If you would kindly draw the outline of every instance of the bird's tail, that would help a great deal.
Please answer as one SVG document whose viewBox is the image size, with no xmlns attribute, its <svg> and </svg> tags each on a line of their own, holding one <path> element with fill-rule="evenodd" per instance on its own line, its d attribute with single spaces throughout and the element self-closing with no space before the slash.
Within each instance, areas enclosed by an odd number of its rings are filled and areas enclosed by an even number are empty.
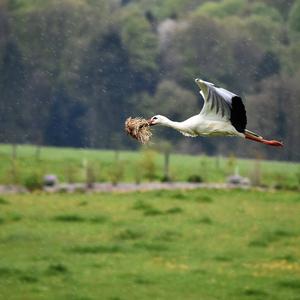
<svg viewBox="0 0 300 300">
<path fill-rule="evenodd" d="M 244 133 L 245 134 L 245 138 L 248 139 L 258 142 L 268 145 L 273 146 L 283 146 L 283 143 L 279 141 L 275 140 L 267 140 L 263 138 L 263 137 L 257 134 L 246 129 Z"/>
</svg>

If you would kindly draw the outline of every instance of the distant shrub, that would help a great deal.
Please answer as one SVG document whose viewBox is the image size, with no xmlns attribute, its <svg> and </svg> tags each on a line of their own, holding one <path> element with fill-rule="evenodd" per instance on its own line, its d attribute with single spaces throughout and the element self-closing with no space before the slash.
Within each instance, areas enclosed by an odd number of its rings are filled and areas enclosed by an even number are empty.
<svg viewBox="0 0 300 300">
<path fill-rule="evenodd" d="M 41 190 L 43 186 L 42 179 L 40 175 L 36 173 L 32 173 L 32 174 L 26 177 L 24 181 L 24 184 L 26 188 L 30 191 L 39 190 Z"/>
<path fill-rule="evenodd" d="M 163 182 L 171 182 L 172 181 L 170 177 L 171 176 L 165 175 L 161 177 L 160 181 Z"/>
<path fill-rule="evenodd" d="M 196 174 L 193 174 L 189 176 L 187 180 L 188 182 L 195 183 L 199 183 L 203 182 L 203 180 L 201 176 Z"/>
<path fill-rule="evenodd" d="M 9 167 L 6 172 L 5 177 L 5 182 L 11 184 L 20 184 L 21 180 L 21 178 L 20 174 L 21 174 L 19 165 L 16 159 L 11 159 L 11 162 Z"/>
<path fill-rule="evenodd" d="M 232 174 L 234 172 L 237 162 L 236 163 L 236 158 L 234 154 L 231 154 L 227 159 L 227 174 Z"/>
<path fill-rule="evenodd" d="M 65 177 L 68 183 L 74 183 L 76 180 L 77 175 L 78 171 L 78 167 L 77 167 L 73 164 L 70 162 L 66 164 L 64 172 L 65 173 Z"/>
<path fill-rule="evenodd" d="M 155 162 L 156 152 L 152 150 L 145 150 L 144 152 L 143 150 L 142 161 L 141 159 L 140 165 L 142 169 L 144 177 L 150 181 L 153 181 L 156 177 L 156 166 Z"/>
<path fill-rule="evenodd" d="M 118 160 L 111 166 L 110 173 L 110 178 L 113 185 L 117 185 L 122 179 L 124 175 L 124 167 L 123 163 Z"/>
</svg>

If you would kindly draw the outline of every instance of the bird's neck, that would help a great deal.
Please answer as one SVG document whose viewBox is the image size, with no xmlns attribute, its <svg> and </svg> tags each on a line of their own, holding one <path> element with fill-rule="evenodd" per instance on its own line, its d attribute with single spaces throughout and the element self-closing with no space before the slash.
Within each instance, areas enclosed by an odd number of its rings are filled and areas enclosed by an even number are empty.
<svg viewBox="0 0 300 300">
<path fill-rule="evenodd" d="M 184 131 L 186 130 L 186 126 L 185 126 L 184 122 L 179 122 L 173 121 L 167 118 L 166 117 L 164 121 L 161 125 L 172 128 L 179 131 Z"/>
</svg>

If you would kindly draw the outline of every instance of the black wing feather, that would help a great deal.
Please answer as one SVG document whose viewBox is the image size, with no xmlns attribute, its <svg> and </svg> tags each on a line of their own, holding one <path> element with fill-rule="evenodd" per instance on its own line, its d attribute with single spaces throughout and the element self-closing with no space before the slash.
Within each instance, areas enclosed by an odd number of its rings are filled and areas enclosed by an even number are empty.
<svg viewBox="0 0 300 300">
<path fill-rule="evenodd" d="M 245 107 L 242 101 L 242 99 L 238 96 L 234 96 L 231 100 L 232 103 L 231 108 L 231 116 L 230 120 L 232 124 L 236 129 L 239 132 L 244 133 L 247 123 L 247 119 Z"/>
</svg>

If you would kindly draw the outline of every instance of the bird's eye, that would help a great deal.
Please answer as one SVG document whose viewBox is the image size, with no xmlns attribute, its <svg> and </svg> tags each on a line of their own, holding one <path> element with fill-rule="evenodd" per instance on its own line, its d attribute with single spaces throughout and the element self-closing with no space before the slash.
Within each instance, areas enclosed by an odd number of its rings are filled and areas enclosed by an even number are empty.
<svg viewBox="0 0 300 300">
<path fill-rule="evenodd" d="M 153 120 L 157 120 L 158 118 L 157 117 L 153 117 Z"/>
</svg>

